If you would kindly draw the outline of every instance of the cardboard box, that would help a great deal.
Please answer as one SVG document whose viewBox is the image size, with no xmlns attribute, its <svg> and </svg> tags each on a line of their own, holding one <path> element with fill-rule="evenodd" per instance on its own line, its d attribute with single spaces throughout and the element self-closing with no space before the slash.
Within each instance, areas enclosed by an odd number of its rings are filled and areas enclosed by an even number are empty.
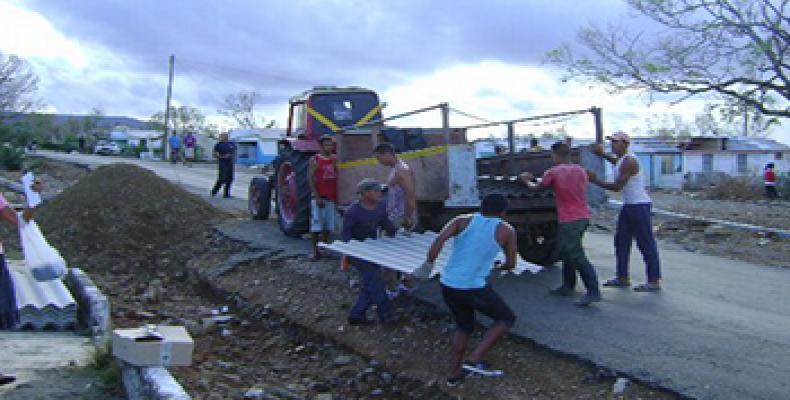
<svg viewBox="0 0 790 400">
<path fill-rule="evenodd" d="M 182 326 L 150 326 L 152 333 L 145 327 L 129 329 L 114 329 L 112 337 L 112 347 L 114 356 L 132 365 L 141 367 L 154 366 L 190 366 L 194 344 L 186 329 Z"/>
</svg>

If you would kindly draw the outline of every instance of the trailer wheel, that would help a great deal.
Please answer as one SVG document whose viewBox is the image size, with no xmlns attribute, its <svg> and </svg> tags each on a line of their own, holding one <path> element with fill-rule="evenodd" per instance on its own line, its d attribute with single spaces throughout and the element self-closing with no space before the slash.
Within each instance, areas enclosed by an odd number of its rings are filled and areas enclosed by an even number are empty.
<svg viewBox="0 0 790 400">
<path fill-rule="evenodd" d="M 272 188 L 268 179 L 264 177 L 255 177 L 250 182 L 248 194 L 248 208 L 250 215 L 253 220 L 265 220 L 269 218 L 270 214 L 271 204 Z"/>
<path fill-rule="evenodd" d="M 313 153 L 305 153 L 293 150 L 281 155 L 278 163 L 276 179 L 276 198 L 278 221 L 281 231 L 285 234 L 292 237 L 299 237 L 309 229 L 311 191 L 309 190 L 308 174 L 309 161 Z"/>
<path fill-rule="evenodd" d="M 553 264 L 557 261 L 555 252 L 557 245 L 556 235 L 558 227 L 556 223 L 546 223 L 548 224 L 532 225 L 528 227 L 529 231 L 525 233 L 519 232 L 517 238 L 518 252 L 525 261 L 544 266 L 549 266 Z"/>
</svg>

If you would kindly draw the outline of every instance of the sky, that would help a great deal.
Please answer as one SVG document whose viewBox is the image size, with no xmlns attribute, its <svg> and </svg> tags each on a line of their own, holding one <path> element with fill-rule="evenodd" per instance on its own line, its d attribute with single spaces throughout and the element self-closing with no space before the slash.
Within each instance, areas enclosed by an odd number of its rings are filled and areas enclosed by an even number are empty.
<svg viewBox="0 0 790 400">
<path fill-rule="evenodd" d="M 562 72 L 542 62 L 546 53 L 564 43 L 574 43 L 578 29 L 589 24 L 619 24 L 639 30 L 641 22 L 622 0 L 499 0 L 479 1 L 401 0 L 397 1 L 323 0 L 128 1 L 112 0 L 0 0 L 0 51 L 19 55 L 29 61 L 41 79 L 39 97 L 50 112 L 83 114 L 98 106 L 108 115 L 125 115 L 144 119 L 165 108 L 168 55 L 175 54 L 174 104 L 195 106 L 224 128 L 231 125 L 216 112 L 226 94 L 253 89 L 261 95 L 258 113 L 285 125 L 288 98 L 315 85 L 354 85 L 374 89 L 387 104 L 384 116 L 445 102 L 457 109 L 494 121 L 598 106 L 603 108 L 605 131 L 646 132 L 646 119 L 654 114 L 677 113 L 691 121 L 704 105 L 703 98 L 674 105 L 636 93 L 613 95 L 600 88 L 577 82 L 562 82 Z M 540 133 L 564 127 L 574 137 L 592 137 L 592 117 L 583 116 L 567 120 L 553 120 L 541 125 L 518 125 L 519 134 Z M 441 121 L 437 111 L 397 122 L 405 126 L 438 126 Z M 453 113 L 450 124 L 458 127 L 479 122 Z M 503 134 L 501 128 L 470 131 L 472 137 Z M 772 137 L 790 144 L 786 129 L 775 129 Z"/>
</svg>

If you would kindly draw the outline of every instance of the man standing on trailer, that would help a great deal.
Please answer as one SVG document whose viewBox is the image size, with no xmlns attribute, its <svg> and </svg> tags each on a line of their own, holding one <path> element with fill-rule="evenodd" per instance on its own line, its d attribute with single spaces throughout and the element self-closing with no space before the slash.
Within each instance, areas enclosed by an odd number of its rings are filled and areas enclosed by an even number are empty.
<svg viewBox="0 0 790 400">
<path fill-rule="evenodd" d="M 546 171 L 539 185 L 532 185 L 533 175 L 527 171 L 520 175 L 521 180 L 529 187 L 535 190 L 553 189 L 556 202 L 559 224 L 557 239 L 557 249 L 559 258 L 563 261 L 562 285 L 555 289 L 551 290 L 551 294 L 561 296 L 573 296 L 575 292 L 577 270 L 587 290 L 587 294 L 576 302 L 577 305 L 586 306 L 601 299 L 597 275 L 595 269 L 586 256 L 583 247 L 583 236 L 590 224 L 591 213 L 587 201 L 587 190 L 588 176 L 586 171 L 578 165 L 572 163 L 570 157 L 570 148 L 564 142 L 558 142 L 551 146 L 551 157 L 556 165 Z"/>
<path fill-rule="evenodd" d="M 312 157 L 309 162 L 308 178 L 310 187 L 312 193 L 310 230 L 312 234 L 313 244 L 313 261 L 320 259 L 320 252 L 318 248 L 319 237 L 324 242 L 328 242 L 330 233 L 336 229 L 337 219 L 337 159 L 334 153 L 335 149 L 334 139 L 330 136 L 324 135 L 319 139 L 320 153 Z"/>
<path fill-rule="evenodd" d="M 602 285 L 609 287 L 630 287 L 629 266 L 630 252 L 634 236 L 646 265 L 647 275 L 647 283 L 634 287 L 635 292 L 652 292 L 660 290 L 660 265 L 657 244 L 653 234 L 653 229 L 651 217 L 651 207 L 652 201 L 647 192 L 643 175 L 641 172 L 637 157 L 629 150 L 630 136 L 623 132 L 618 132 L 609 137 L 614 155 L 605 154 L 603 147 L 599 144 L 592 145 L 592 152 L 604 158 L 614 165 L 615 182 L 606 182 L 601 179 L 592 171 L 588 171 L 590 182 L 608 190 L 617 191 L 622 191 L 623 206 L 619 213 L 615 237 L 616 263 L 617 276 Z"/>
<path fill-rule="evenodd" d="M 516 266 L 517 248 L 515 229 L 503 220 L 508 207 L 508 200 L 500 194 L 489 194 L 482 201 L 479 213 L 457 217 L 445 225 L 429 250 L 423 269 L 429 272 L 447 240 L 454 238 L 452 253 L 441 275 L 440 281 L 443 299 L 450 310 L 457 326 L 452 345 L 450 376 L 447 380 L 447 386 L 457 386 L 466 375 L 475 374 L 491 377 L 503 376 L 503 371 L 494 369 L 484 361 L 486 354 L 512 327 L 515 321 L 514 313 L 486 281 L 500 251 L 504 250 L 506 260 L 499 268 L 512 269 Z M 475 326 L 475 311 L 488 316 L 493 322 L 476 348 L 470 354 L 467 361 L 463 361 L 469 340 Z"/>
</svg>

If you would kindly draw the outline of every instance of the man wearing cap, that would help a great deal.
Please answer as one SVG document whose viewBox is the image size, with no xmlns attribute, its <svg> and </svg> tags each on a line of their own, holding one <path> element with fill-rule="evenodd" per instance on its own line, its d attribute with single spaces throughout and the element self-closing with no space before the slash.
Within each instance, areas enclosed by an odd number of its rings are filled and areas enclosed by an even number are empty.
<svg viewBox="0 0 790 400">
<path fill-rule="evenodd" d="M 382 193 L 382 184 L 375 180 L 367 178 L 361 181 L 357 187 L 359 199 L 348 208 L 344 216 L 342 233 L 341 237 L 342 241 L 376 239 L 379 228 L 384 230 L 389 235 L 394 235 L 398 229 L 389 221 L 385 203 L 381 201 Z M 393 322 L 391 306 L 385 288 L 381 267 L 373 263 L 352 257 L 344 256 L 341 262 L 344 267 L 349 264 L 355 268 L 360 276 L 361 286 L 359 295 L 351 309 L 348 321 L 350 325 L 362 325 L 370 322 L 365 315 L 371 305 L 375 304 L 381 324 L 387 324 Z"/>
<path fill-rule="evenodd" d="M 318 260 L 320 256 L 318 245 L 320 234 L 322 242 L 328 242 L 330 233 L 335 230 L 337 215 L 337 159 L 334 154 L 335 146 L 334 140 L 331 136 L 325 135 L 320 138 L 320 153 L 313 156 L 309 162 L 308 179 L 312 194 L 310 230 L 313 238 L 313 253 L 312 260 Z"/>
<path fill-rule="evenodd" d="M 508 332 L 515 322 L 514 313 L 488 283 L 487 278 L 500 251 L 504 251 L 505 261 L 499 268 L 510 269 L 516 267 L 517 243 L 514 228 L 501 218 L 505 216 L 508 206 L 508 200 L 500 194 L 488 194 L 482 201 L 479 213 L 458 216 L 444 227 L 430 248 L 425 263 L 421 269 L 429 272 L 447 240 L 454 238 L 453 249 L 448 261 L 442 272 L 440 281 L 443 298 L 456 323 L 456 331 L 453 338 L 450 375 L 447 381 L 447 386 L 457 386 L 466 375 L 474 374 L 491 377 L 503 376 L 503 372 L 492 368 L 484 359 L 489 350 Z M 493 321 L 480 342 L 464 362 L 467 346 L 475 325 L 475 312 L 479 312 L 489 317 Z"/>
<path fill-rule="evenodd" d="M 608 190 L 617 191 L 622 191 L 623 206 L 620 211 L 617 224 L 615 238 L 616 264 L 617 276 L 607 281 L 602 285 L 610 287 L 630 287 L 629 266 L 630 251 L 633 239 L 636 238 L 637 246 L 642 254 L 647 269 L 647 283 L 635 287 L 634 291 L 645 292 L 660 291 L 660 265 L 657 246 L 653 233 L 651 214 L 651 199 L 646 190 L 644 178 L 640 170 L 638 159 L 629 149 L 631 140 L 629 135 L 623 132 L 617 132 L 609 137 L 614 155 L 605 154 L 603 147 L 599 144 L 593 144 L 592 152 L 604 158 L 614 165 L 615 182 L 606 182 L 602 180 L 592 171 L 588 171 L 590 182 Z"/>
</svg>

